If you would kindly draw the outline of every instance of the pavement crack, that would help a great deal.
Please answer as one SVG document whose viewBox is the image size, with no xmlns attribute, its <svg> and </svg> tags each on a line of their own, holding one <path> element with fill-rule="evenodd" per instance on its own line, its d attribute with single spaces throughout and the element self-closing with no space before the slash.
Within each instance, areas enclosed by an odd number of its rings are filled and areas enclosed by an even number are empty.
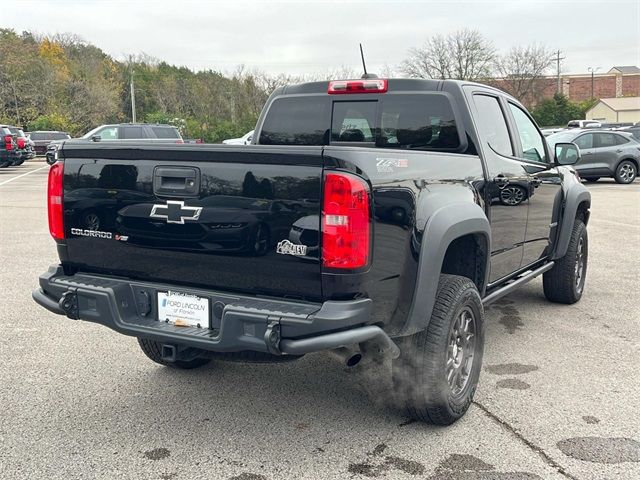
<svg viewBox="0 0 640 480">
<path fill-rule="evenodd" d="M 490 411 L 489 409 L 479 402 L 474 400 L 473 403 L 488 417 L 507 431 L 527 447 L 535 453 L 549 466 L 557 470 L 559 474 L 570 480 L 579 480 L 578 478 L 566 471 L 564 467 L 557 462 L 544 451 L 543 448 L 537 445 L 525 437 L 506 421 L 502 419 Z"/>
</svg>

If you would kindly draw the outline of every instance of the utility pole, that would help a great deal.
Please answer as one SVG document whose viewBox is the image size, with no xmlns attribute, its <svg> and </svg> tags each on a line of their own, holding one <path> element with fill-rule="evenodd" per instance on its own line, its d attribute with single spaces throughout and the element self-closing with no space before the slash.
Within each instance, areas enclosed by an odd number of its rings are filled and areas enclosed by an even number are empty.
<svg viewBox="0 0 640 480">
<path fill-rule="evenodd" d="M 556 53 L 555 51 L 553 58 L 556 60 L 557 64 L 557 93 L 560 94 L 562 93 L 561 76 L 560 62 L 565 59 L 565 57 L 561 57 L 561 52 L 559 49 Z"/>
<path fill-rule="evenodd" d="M 131 70 L 130 85 L 131 107 L 132 109 L 132 123 L 136 123 L 136 111 L 135 98 L 134 77 L 134 71 L 133 69 Z"/>
<path fill-rule="evenodd" d="M 595 69 L 592 67 L 588 67 L 588 71 L 591 72 L 591 99 L 594 99 L 594 75 L 596 71 L 600 69 L 600 67 L 596 67 Z"/>
</svg>

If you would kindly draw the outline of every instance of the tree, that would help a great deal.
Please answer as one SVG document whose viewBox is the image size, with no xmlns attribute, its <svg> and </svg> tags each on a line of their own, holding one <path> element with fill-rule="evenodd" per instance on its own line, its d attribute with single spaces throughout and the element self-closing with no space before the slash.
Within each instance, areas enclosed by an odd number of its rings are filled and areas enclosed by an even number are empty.
<svg viewBox="0 0 640 480">
<path fill-rule="evenodd" d="M 401 70 L 406 74 L 412 77 L 440 79 L 479 80 L 489 77 L 492 72 L 492 65 L 495 55 L 495 49 L 490 41 L 483 37 L 481 33 L 476 30 L 464 29 L 445 36 L 441 35 L 436 35 L 428 39 L 422 47 L 410 49 L 409 57 L 402 63 Z"/>
<path fill-rule="evenodd" d="M 584 119 L 586 111 L 590 109 L 597 101 L 589 100 L 578 103 L 572 102 L 564 95 L 556 93 L 552 99 L 548 99 L 542 100 L 532 111 L 532 115 L 540 126 L 565 126 L 570 120 L 579 119 Z"/>
<path fill-rule="evenodd" d="M 495 69 L 500 78 L 495 82 L 496 86 L 504 90 L 525 104 L 530 104 L 534 101 L 539 99 L 543 86 L 540 80 L 553 62 L 550 50 L 542 45 L 533 45 L 513 47 L 507 54 L 495 57 Z"/>
</svg>

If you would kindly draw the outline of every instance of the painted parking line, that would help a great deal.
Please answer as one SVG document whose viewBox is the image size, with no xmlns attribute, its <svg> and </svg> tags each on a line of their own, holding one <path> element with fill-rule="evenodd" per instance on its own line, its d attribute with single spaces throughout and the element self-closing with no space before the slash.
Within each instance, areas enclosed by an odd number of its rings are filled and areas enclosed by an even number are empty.
<svg viewBox="0 0 640 480">
<path fill-rule="evenodd" d="M 30 174 L 50 167 L 48 164 L 46 165 L 41 167 L 27 172 L 17 176 L 11 178 L 2 182 L 0 182 L 0 186 L 2 186 L 20 178 L 21 178 Z"/>
</svg>

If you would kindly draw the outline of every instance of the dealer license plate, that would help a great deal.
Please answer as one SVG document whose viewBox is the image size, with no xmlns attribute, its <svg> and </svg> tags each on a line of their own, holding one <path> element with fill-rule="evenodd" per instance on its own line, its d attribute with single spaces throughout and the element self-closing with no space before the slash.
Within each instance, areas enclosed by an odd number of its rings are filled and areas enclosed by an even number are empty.
<svg viewBox="0 0 640 480">
<path fill-rule="evenodd" d="M 166 292 L 157 292 L 158 306 L 158 320 L 171 323 L 177 326 L 189 326 L 203 328 L 209 328 L 209 299 L 180 292 L 170 291 Z"/>
</svg>

